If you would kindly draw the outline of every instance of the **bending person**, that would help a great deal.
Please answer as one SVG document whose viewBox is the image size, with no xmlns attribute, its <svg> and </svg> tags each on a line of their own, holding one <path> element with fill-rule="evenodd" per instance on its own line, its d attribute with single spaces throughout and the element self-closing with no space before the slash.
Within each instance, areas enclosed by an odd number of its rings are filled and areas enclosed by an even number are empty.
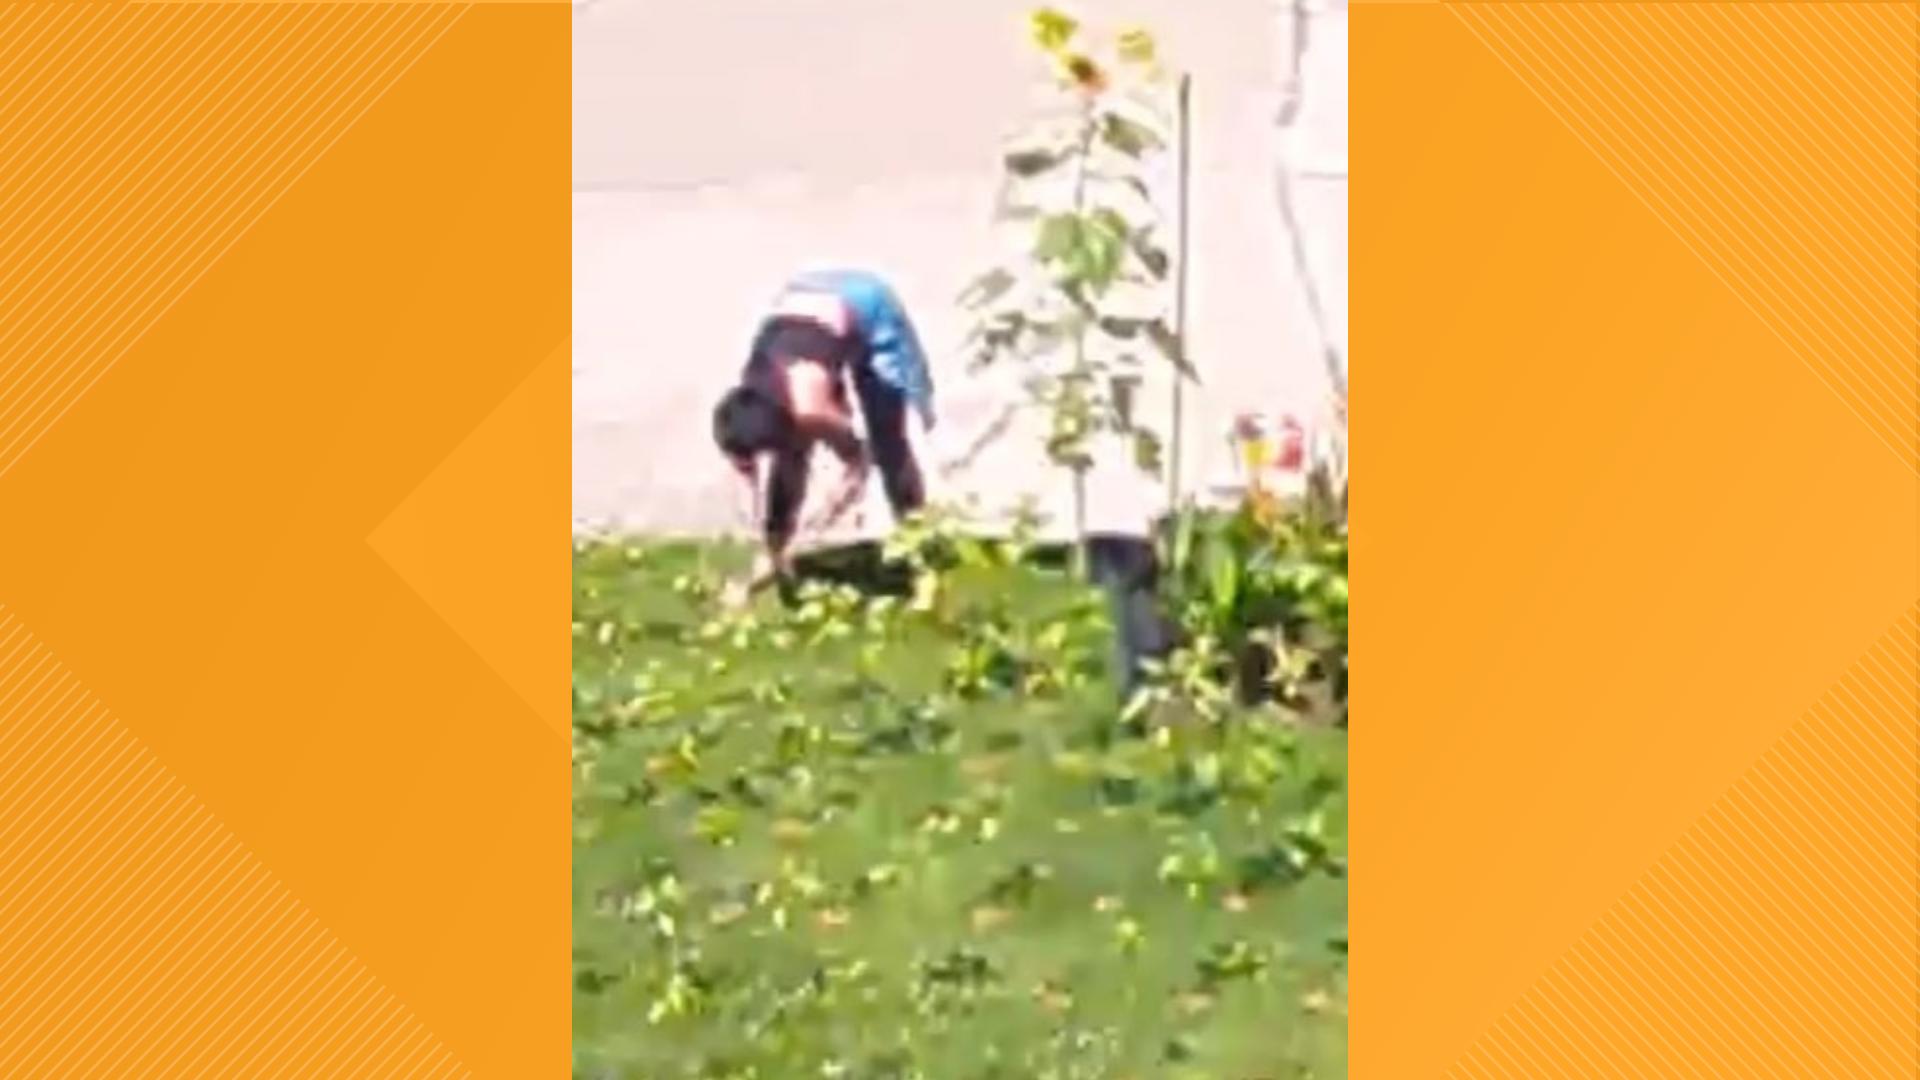
<svg viewBox="0 0 1920 1080">
<path fill-rule="evenodd" d="M 803 274 L 791 280 L 774 300 L 758 329 L 739 383 L 724 395 L 713 413 L 715 443 L 752 492 L 754 515 L 765 545 L 746 587 L 749 593 L 792 574 L 789 556 L 806 496 L 813 447 L 824 444 L 843 465 L 843 480 L 804 527 L 809 530 L 828 528 L 862 500 L 870 464 L 878 467 L 895 521 L 919 509 L 925 501 L 924 482 L 907 433 L 907 412 L 914 409 L 928 430 L 933 426 L 932 385 L 924 353 L 899 297 L 881 277 L 865 271 L 841 270 Z M 848 391 L 858 399 L 861 424 L 856 429 Z"/>
</svg>

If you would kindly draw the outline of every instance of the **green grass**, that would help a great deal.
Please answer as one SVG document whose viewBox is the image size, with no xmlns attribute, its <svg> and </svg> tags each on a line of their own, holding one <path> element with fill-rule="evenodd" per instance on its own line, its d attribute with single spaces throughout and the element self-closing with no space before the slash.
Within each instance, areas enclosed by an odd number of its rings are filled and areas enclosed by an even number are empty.
<svg viewBox="0 0 1920 1080">
<path fill-rule="evenodd" d="M 1104 668 L 1109 642 L 1097 597 L 1053 571 L 1001 564 L 954 573 L 931 612 L 834 590 L 789 610 L 770 599 L 743 618 L 719 618 L 710 592 L 717 575 L 745 564 L 737 548 L 607 542 L 577 544 L 574 561 L 574 1075 L 662 1080 L 1209 1078 L 1343 1077 L 1346 1057 L 1345 735 L 1249 713 L 1218 724 L 1123 725 Z"/>
</svg>

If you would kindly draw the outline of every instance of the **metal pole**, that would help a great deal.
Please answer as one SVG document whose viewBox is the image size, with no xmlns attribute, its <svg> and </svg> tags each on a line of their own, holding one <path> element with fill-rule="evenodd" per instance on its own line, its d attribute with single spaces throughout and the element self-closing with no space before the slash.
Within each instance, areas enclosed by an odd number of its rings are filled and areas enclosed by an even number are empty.
<svg viewBox="0 0 1920 1080">
<path fill-rule="evenodd" d="M 1177 223 L 1173 328 L 1176 347 L 1183 363 L 1191 364 L 1191 357 L 1187 348 L 1187 311 L 1189 251 L 1190 105 L 1191 75 L 1183 73 L 1178 84 L 1177 111 L 1178 136 L 1177 159 Z M 1172 415 L 1170 428 L 1169 483 L 1170 509 L 1178 510 L 1182 489 L 1184 422 L 1184 386 L 1187 376 L 1176 370 L 1172 392 Z"/>
</svg>

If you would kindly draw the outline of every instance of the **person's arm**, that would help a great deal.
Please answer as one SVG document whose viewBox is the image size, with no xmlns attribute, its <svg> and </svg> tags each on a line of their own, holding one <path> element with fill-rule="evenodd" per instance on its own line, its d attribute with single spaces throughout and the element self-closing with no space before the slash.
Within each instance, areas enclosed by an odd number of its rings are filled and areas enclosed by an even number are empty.
<svg viewBox="0 0 1920 1080">
<path fill-rule="evenodd" d="M 827 446 L 843 466 L 843 476 L 825 505 L 808 524 L 809 531 L 818 531 L 831 527 L 856 505 L 864 494 L 869 471 L 869 456 L 863 441 L 854 431 L 850 416 L 841 410 L 810 420 L 809 425 L 811 436 Z"/>
<path fill-rule="evenodd" d="M 742 482 L 747 493 L 749 507 L 747 519 L 753 528 L 758 528 L 763 519 L 763 504 L 761 487 L 756 458 L 752 456 L 728 457 L 729 464 Z"/>
<path fill-rule="evenodd" d="M 776 456 L 767 474 L 763 495 L 760 472 L 754 459 L 732 459 L 732 466 L 751 488 L 754 523 L 761 533 L 763 544 L 747 577 L 728 586 L 722 600 L 729 606 L 743 605 L 755 594 L 791 575 L 788 549 L 794 534 L 794 523 L 807 486 L 807 454 L 801 452 Z"/>
<path fill-rule="evenodd" d="M 762 587 L 790 574 L 789 549 L 794 538 L 800 509 L 805 499 L 809 476 L 810 454 L 804 450 L 776 454 L 768 477 L 763 530 L 764 550 L 760 563 L 755 569 L 753 588 Z"/>
</svg>

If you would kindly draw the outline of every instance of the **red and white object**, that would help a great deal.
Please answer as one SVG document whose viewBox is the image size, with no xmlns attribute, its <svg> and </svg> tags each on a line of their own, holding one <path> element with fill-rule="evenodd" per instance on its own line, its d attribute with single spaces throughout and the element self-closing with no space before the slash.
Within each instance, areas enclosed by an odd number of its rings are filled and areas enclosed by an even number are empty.
<svg viewBox="0 0 1920 1080">
<path fill-rule="evenodd" d="M 1271 469 L 1284 473 L 1299 473 L 1304 471 L 1306 460 L 1306 435 L 1303 427 L 1296 418 L 1289 414 L 1281 416 L 1272 453 L 1268 463 Z"/>
<path fill-rule="evenodd" d="M 1256 490 L 1283 498 L 1296 498 L 1306 493 L 1312 473 L 1324 470 L 1337 485 L 1344 482 L 1344 454 L 1333 424 L 1313 424 L 1290 412 L 1267 413 L 1249 412 L 1236 416 L 1228 431 L 1231 474 L 1210 486 L 1215 497 L 1233 502 Z"/>
</svg>

